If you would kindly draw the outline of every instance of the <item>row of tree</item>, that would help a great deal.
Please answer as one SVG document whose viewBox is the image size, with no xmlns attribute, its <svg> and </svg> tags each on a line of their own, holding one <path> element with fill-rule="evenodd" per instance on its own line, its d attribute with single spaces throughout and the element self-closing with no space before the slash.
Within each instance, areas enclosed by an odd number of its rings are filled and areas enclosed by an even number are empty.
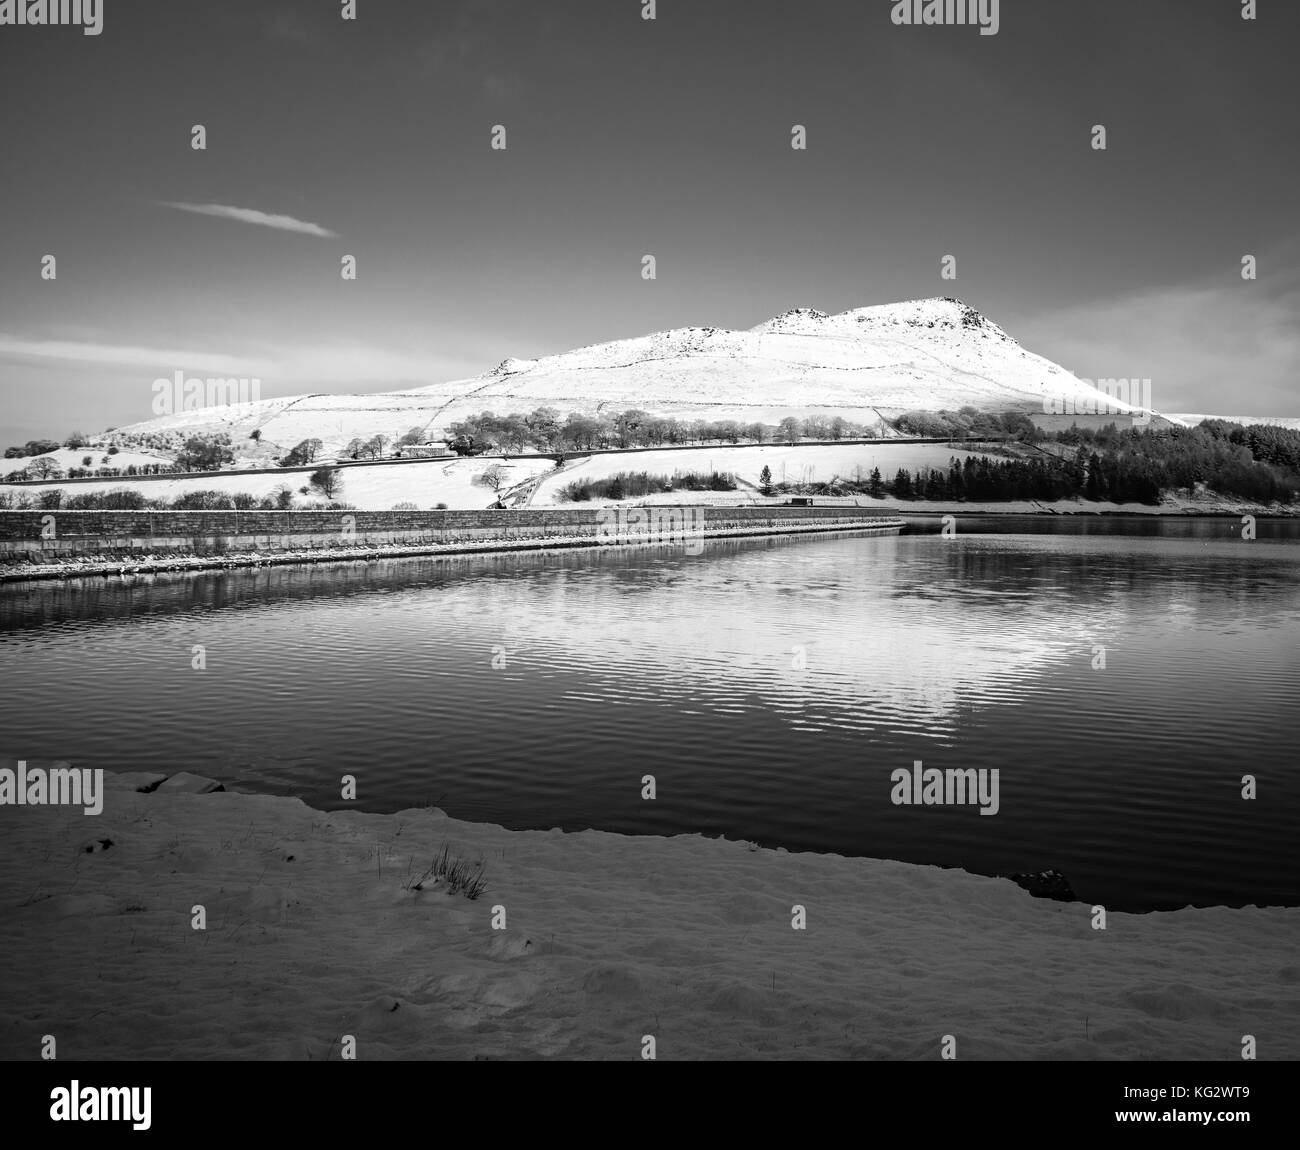
<svg viewBox="0 0 1300 1150">
<path fill-rule="evenodd" d="M 1095 452 L 1086 459 L 1082 470 L 1073 463 L 1063 463 L 1044 457 L 1024 459 L 968 458 L 960 464 L 952 460 L 948 469 L 920 468 L 914 475 L 900 468 L 892 481 L 882 485 L 887 493 L 900 500 L 951 500 L 992 501 L 1028 500 L 1049 501 L 1076 498 L 1104 501 L 1158 504 L 1161 490 L 1150 466 L 1139 458 L 1099 457 Z"/>
<path fill-rule="evenodd" d="M 587 415 L 574 412 L 563 418 L 555 408 L 541 407 L 529 413 L 511 413 L 500 417 L 489 411 L 452 423 L 443 439 L 458 454 L 583 451 L 675 446 L 689 444 L 795 442 L 806 439 L 835 440 L 878 437 L 882 424 L 857 424 L 839 416 L 785 417 L 777 425 L 733 420 L 681 420 L 633 408 L 614 414 Z M 997 415 L 966 407 L 957 412 L 906 412 L 891 425 L 903 434 L 929 437 L 1000 438 L 1011 436 L 1026 439 L 1036 436 L 1032 423 L 1020 413 Z M 176 450 L 175 465 L 139 466 L 126 474 L 215 471 L 231 466 L 235 457 L 230 437 L 224 434 L 173 439 L 172 435 L 133 437 L 152 450 Z M 47 479 L 65 476 L 56 459 L 39 460 L 60 447 L 79 448 L 90 443 L 84 434 L 75 431 L 62 443 L 42 438 L 5 450 L 6 458 L 33 457 L 22 478 Z M 418 425 L 397 438 L 380 433 L 366 439 L 353 437 L 341 454 L 353 460 L 382 459 L 390 449 L 424 442 L 428 431 Z M 322 439 L 310 437 L 299 442 L 276 461 L 283 467 L 298 467 L 317 462 L 323 451 Z M 72 479 L 97 473 L 68 469 L 66 476 Z M 261 432 L 255 429 L 248 438 L 260 442 Z"/>
<path fill-rule="evenodd" d="M 23 445 L 10 446 L 4 450 L 4 458 L 24 458 L 45 455 L 60 448 L 79 449 L 90 445 L 89 439 L 82 432 L 72 432 L 61 444 L 58 440 L 44 439 L 35 439 Z"/>
<path fill-rule="evenodd" d="M 1158 436 L 1120 432 L 1118 442 L 1096 451 L 1081 443 L 1073 456 L 1060 459 L 1044 456 L 1001 459 L 971 456 L 962 461 L 952 458 L 947 468 L 898 469 L 892 479 L 885 479 L 876 467 L 867 479 L 855 481 L 835 479 L 825 484 L 772 484 L 765 468 L 763 490 L 838 495 L 859 493 L 903 499 L 993 501 L 1071 499 L 1158 504 L 1163 491 L 1194 488 L 1201 483 L 1215 492 L 1265 503 L 1290 503 L 1300 497 L 1300 476 L 1251 458 L 1248 450 L 1205 435 Z"/>
<path fill-rule="evenodd" d="M 569 484 L 558 493 L 558 500 L 568 502 L 585 502 L 594 499 L 622 499 L 675 491 L 735 491 L 738 485 L 731 473 L 679 471 L 671 477 L 643 472 L 621 472 L 604 479 L 577 480 Z"/>
<path fill-rule="evenodd" d="M 956 411 L 940 410 L 936 412 L 920 411 L 909 411 L 894 419 L 891 426 L 906 435 L 922 437 L 985 440 L 1015 439 L 1024 442 L 1036 442 L 1044 436 L 1025 412 L 1008 412 L 1000 413 L 984 412 L 972 406 L 965 406 Z"/>
<path fill-rule="evenodd" d="M 390 446 L 396 449 L 425 442 L 428 433 L 423 426 L 415 426 L 399 437 L 393 438 L 380 433 L 364 441 L 358 437 L 354 437 L 345 448 L 343 454 L 354 460 L 383 458 L 385 452 Z M 319 445 L 318 439 L 309 442 Z"/>
<path fill-rule="evenodd" d="M 637 409 L 591 415 L 573 412 L 563 419 L 555 408 L 541 407 L 529 413 L 515 412 L 499 416 L 489 411 L 454 422 L 448 426 L 447 444 L 460 455 L 494 452 L 553 452 L 664 447 L 702 443 L 783 442 L 793 443 L 807 439 L 836 441 L 879 437 L 883 430 L 882 422 L 859 424 L 838 416 L 786 417 L 776 424 L 730 420 L 682 420 Z M 968 406 L 957 412 L 906 412 L 891 423 L 893 429 L 907 435 L 952 438 L 996 439 L 1015 438 L 1031 441 L 1041 436 L 1025 413 L 989 414 Z"/>
<path fill-rule="evenodd" d="M 199 490 L 186 492 L 171 498 L 149 498 L 140 489 L 118 488 L 107 491 L 92 490 L 68 493 L 58 488 L 30 494 L 21 491 L 0 493 L 0 506 L 9 509 L 30 509 L 48 511 L 71 510 L 287 510 L 295 507 L 295 492 L 285 483 L 261 498 L 245 492 L 229 492 L 217 490 Z M 306 496 L 315 494 L 330 502 L 332 507 L 345 507 L 337 502 L 342 486 L 336 469 L 322 467 L 311 475 L 308 484 L 299 488 L 297 493 Z"/>
<path fill-rule="evenodd" d="M 529 413 L 511 413 L 500 416 L 488 411 L 449 424 L 446 439 L 447 445 L 461 456 L 489 452 L 520 453 L 531 450 L 548 453 L 574 451 L 680 445 L 690 443 L 762 441 L 771 439 L 773 429 L 758 423 L 745 425 L 735 421 L 682 421 L 633 408 L 616 414 L 587 415 L 575 412 L 563 418 L 555 408 L 541 407 Z"/>
<path fill-rule="evenodd" d="M 1100 500 L 1156 502 L 1161 491 L 1205 486 L 1217 492 L 1265 502 L 1292 502 L 1300 489 L 1300 431 L 1211 420 L 1193 428 L 1072 428 L 1045 435 L 1022 413 L 987 414 L 968 407 L 956 412 L 906 413 L 895 421 L 896 430 L 915 435 L 1053 442 L 1075 448 L 1073 456 L 999 460 L 975 459 L 911 475 L 905 469 L 864 488 L 903 498 L 985 499 L 1081 497 Z M 450 425 L 448 443 L 461 454 L 536 449 L 563 454 L 565 450 L 668 446 L 681 443 L 859 438 L 866 429 L 841 419 L 787 418 L 776 426 L 732 421 L 682 421 L 633 408 L 610 416 L 572 413 L 562 422 L 556 409 L 543 407 L 530 413 L 497 417 L 488 411 Z M 128 465 L 127 476 L 220 470 L 233 464 L 234 452 L 228 434 L 186 438 L 172 464 Z M 5 453 L 11 458 L 42 449 L 15 478 L 50 481 L 65 476 L 58 460 L 47 453 L 60 445 L 51 440 L 35 440 Z M 354 438 L 344 453 L 354 459 L 383 458 L 386 449 L 423 441 L 425 430 L 417 426 L 392 441 L 381 433 L 366 441 Z M 316 464 L 324 450 L 320 438 L 302 440 L 278 461 L 284 467 Z M 114 468 L 68 468 L 67 477 L 114 474 Z M 793 485 L 863 490 L 865 484 L 835 480 L 831 485 Z M 75 432 L 64 444 L 84 446 L 85 437 Z M 770 472 L 760 482 L 770 492 Z"/>
<path fill-rule="evenodd" d="M 1300 432 L 1275 426 L 1248 427 L 1214 419 L 1192 428 L 1177 427 L 1118 429 L 1113 423 L 1098 429 L 1071 428 L 1052 436 L 1057 442 L 1078 445 L 1073 466 L 1076 474 L 1087 465 L 1079 461 L 1095 453 L 1101 462 L 1098 483 L 1106 491 L 1112 467 L 1125 473 L 1144 473 L 1160 490 L 1193 489 L 1200 485 L 1216 492 L 1262 502 L 1292 502 L 1300 491 Z"/>
<path fill-rule="evenodd" d="M 857 424 L 838 416 L 786 417 L 778 425 L 730 420 L 678 420 L 633 408 L 613 415 L 571 413 L 563 420 L 556 408 L 542 407 L 530 412 L 497 416 L 489 411 L 451 424 L 447 444 L 462 454 L 477 454 L 486 451 L 527 451 L 584 450 L 677 445 L 695 443 L 725 443 L 867 438 L 879 435 L 881 424 Z M 894 421 L 892 426 L 906 434 L 924 436 L 1005 436 L 1007 418 L 967 407 L 958 412 L 907 412 Z M 427 431 L 418 425 L 397 438 L 380 433 L 368 439 L 353 437 L 342 453 L 353 460 L 382 458 L 388 448 L 424 442 Z M 188 437 L 179 453 L 189 470 L 218 470 L 224 463 L 215 445 L 230 448 L 229 436 Z M 5 449 L 5 458 L 39 457 L 63 447 L 77 450 L 91 443 L 84 433 L 74 432 L 63 441 L 39 439 Z M 286 467 L 314 463 L 323 447 L 319 439 L 309 437 L 295 446 L 279 462 Z M 132 436 L 141 446 L 161 450 L 177 442 L 169 436 Z M 255 429 L 248 438 L 259 441 L 262 433 Z"/>
</svg>

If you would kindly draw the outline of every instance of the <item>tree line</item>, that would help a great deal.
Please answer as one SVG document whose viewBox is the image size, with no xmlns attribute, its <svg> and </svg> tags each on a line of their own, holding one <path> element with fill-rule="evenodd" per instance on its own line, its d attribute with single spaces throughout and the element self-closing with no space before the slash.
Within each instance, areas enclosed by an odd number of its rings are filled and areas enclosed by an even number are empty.
<svg viewBox="0 0 1300 1150">
<path fill-rule="evenodd" d="M 594 499 L 621 499 L 677 491 L 734 491 L 738 487 L 732 473 L 679 471 L 670 478 L 664 475 L 655 475 L 643 472 L 621 472 L 604 479 L 575 480 L 557 492 L 558 500 L 565 502 L 585 502 Z"/>
<path fill-rule="evenodd" d="M 761 481 L 765 491 L 887 494 L 899 499 L 1084 499 L 1156 503 L 1164 490 L 1204 488 L 1264 503 L 1295 501 L 1300 490 L 1300 431 L 1269 425 L 1248 426 L 1216 418 L 1194 427 L 1120 428 L 1114 423 L 1098 428 L 1074 426 L 1052 434 L 1039 431 L 1025 413 L 986 414 L 968 406 L 957 411 L 907 412 L 892 421 L 895 430 L 916 436 L 1007 440 L 1075 448 L 1064 457 L 977 458 L 939 467 L 851 481 L 835 478 L 828 484 L 770 484 L 770 475 Z M 562 457 L 566 451 L 670 446 L 689 443 L 796 442 L 801 439 L 868 438 L 871 429 L 836 417 L 788 417 L 776 425 L 725 420 L 680 420 L 635 409 L 600 416 L 571 413 L 562 421 L 556 409 L 543 407 L 530 413 L 499 416 L 487 411 L 449 425 L 446 443 L 462 455 L 535 449 Z M 189 436 L 171 464 L 132 464 L 123 469 L 93 465 L 90 454 L 65 477 L 162 474 L 223 470 L 235 462 L 229 435 Z M 10 478 L 55 480 L 66 472 L 48 452 L 59 449 L 58 441 L 37 439 L 6 451 L 7 458 L 34 456 L 28 465 Z M 343 453 L 354 459 L 383 458 L 386 449 L 424 441 L 426 430 L 416 426 L 400 437 L 354 438 Z M 277 460 L 283 467 L 316 464 L 324 450 L 321 439 L 308 437 Z M 88 447 L 85 436 L 74 432 L 61 446 Z M 332 489 L 337 481 L 313 477 L 312 487 Z"/>
<path fill-rule="evenodd" d="M 882 437 L 882 422 L 859 424 L 840 416 L 789 416 L 774 424 L 733 420 L 678 419 L 633 408 L 615 413 L 588 414 L 573 412 L 564 417 L 554 408 L 542 407 L 528 413 L 514 412 L 498 416 L 489 410 L 449 424 L 445 441 L 457 454 L 588 451 L 681 446 L 695 444 L 798 442 L 805 439 L 836 441 Z M 956 412 L 906 412 L 887 423 L 893 430 L 912 436 L 1004 439 L 1011 438 L 1034 439 L 1040 435 L 1026 414 L 1013 412 L 994 415 L 968 406 Z"/>
</svg>

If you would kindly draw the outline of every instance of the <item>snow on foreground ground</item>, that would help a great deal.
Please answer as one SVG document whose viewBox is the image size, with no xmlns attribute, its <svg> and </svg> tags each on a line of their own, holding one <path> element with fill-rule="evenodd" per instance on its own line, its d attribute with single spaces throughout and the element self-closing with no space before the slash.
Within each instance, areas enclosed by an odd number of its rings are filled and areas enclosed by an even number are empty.
<svg viewBox="0 0 1300 1150">
<path fill-rule="evenodd" d="M 1254 1034 L 1265 1060 L 1300 1057 L 1300 909 L 1210 909 L 1146 915 L 1111 914 L 1105 932 L 1090 929 L 1090 907 L 1035 899 L 1008 881 L 895 862 L 773 851 L 719 839 L 521 832 L 454 820 L 431 808 L 389 815 L 317 811 L 292 798 L 238 794 L 136 793 L 128 776 L 111 776 L 103 815 L 86 818 L 79 808 L 4 807 L 0 878 L 6 940 L 0 950 L 0 1058 L 36 1058 L 43 1034 L 53 1034 L 61 1059 L 160 1058 L 324 1059 L 338 1056 L 341 1035 L 355 1035 L 359 1058 L 640 1058 L 642 1035 L 655 1035 L 658 1058 L 936 1059 L 942 1034 L 953 1034 L 963 1059 L 1237 1059 L 1242 1034 Z M 405 888 L 442 843 L 487 862 L 489 889 L 479 900 Z M 791 930 L 792 905 L 806 906 L 808 930 Z M 206 906 L 207 931 L 190 928 L 193 905 Z M 505 906 L 507 930 L 492 930 L 493 906 Z"/>
</svg>

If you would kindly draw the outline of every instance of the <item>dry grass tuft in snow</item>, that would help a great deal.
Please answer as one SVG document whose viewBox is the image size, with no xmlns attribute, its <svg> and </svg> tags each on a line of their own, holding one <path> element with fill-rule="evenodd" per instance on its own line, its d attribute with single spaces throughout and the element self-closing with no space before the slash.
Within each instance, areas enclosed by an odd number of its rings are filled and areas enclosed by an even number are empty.
<svg viewBox="0 0 1300 1150">
<path fill-rule="evenodd" d="M 422 891 L 426 885 L 443 885 L 447 891 L 453 894 L 461 893 L 471 901 L 476 900 L 486 889 L 486 861 L 481 859 L 473 864 L 461 856 L 451 857 L 449 847 L 445 842 L 431 864 L 418 879 L 407 885 L 409 890 Z"/>
</svg>

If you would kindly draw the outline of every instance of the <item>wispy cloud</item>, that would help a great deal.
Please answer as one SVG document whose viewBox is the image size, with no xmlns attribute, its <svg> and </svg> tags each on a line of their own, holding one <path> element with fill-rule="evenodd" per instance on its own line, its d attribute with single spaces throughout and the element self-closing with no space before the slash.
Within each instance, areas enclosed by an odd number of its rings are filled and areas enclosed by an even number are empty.
<svg viewBox="0 0 1300 1150">
<path fill-rule="evenodd" d="M 270 214 L 258 210 L 218 204 L 196 204 L 179 202 L 161 201 L 160 205 L 183 211 L 233 220 L 265 227 L 324 238 L 333 238 L 338 234 L 317 224 L 297 219 L 288 215 Z"/>
<path fill-rule="evenodd" d="M 107 367 L 146 367 L 171 370 L 181 367 L 220 372 L 229 375 L 249 375 L 258 365 L 252 361 L 219 353 L 65 340 L 47 340 L 29 339 L 0 332 L 0 360 L 52 360 L 99 365 Z"/>
<path fill-rule="evenodd" d="M 329 391 L 361 392 L 405 389 L 469 377 L 489 367 L 499 349 L 486 343 L 453 350 L 376 346 L 358 342 L 331 341 L 327 343 L 243 347 L 244 355 L 234 355 L 197 348 L 181 349 L 63 339 L 35 339 L 0 331 L 0 364 L 36 364 L 52 362 L 83 365 L 87 369 L 99 368 L 116 375 L 137 367 L 148 375 L 169 376 L 178 369 L 189 375 L 214 374 L 226 377 L 257 377 L 278 394 L 292 394 L 296 391 Z"/>
</svg>

